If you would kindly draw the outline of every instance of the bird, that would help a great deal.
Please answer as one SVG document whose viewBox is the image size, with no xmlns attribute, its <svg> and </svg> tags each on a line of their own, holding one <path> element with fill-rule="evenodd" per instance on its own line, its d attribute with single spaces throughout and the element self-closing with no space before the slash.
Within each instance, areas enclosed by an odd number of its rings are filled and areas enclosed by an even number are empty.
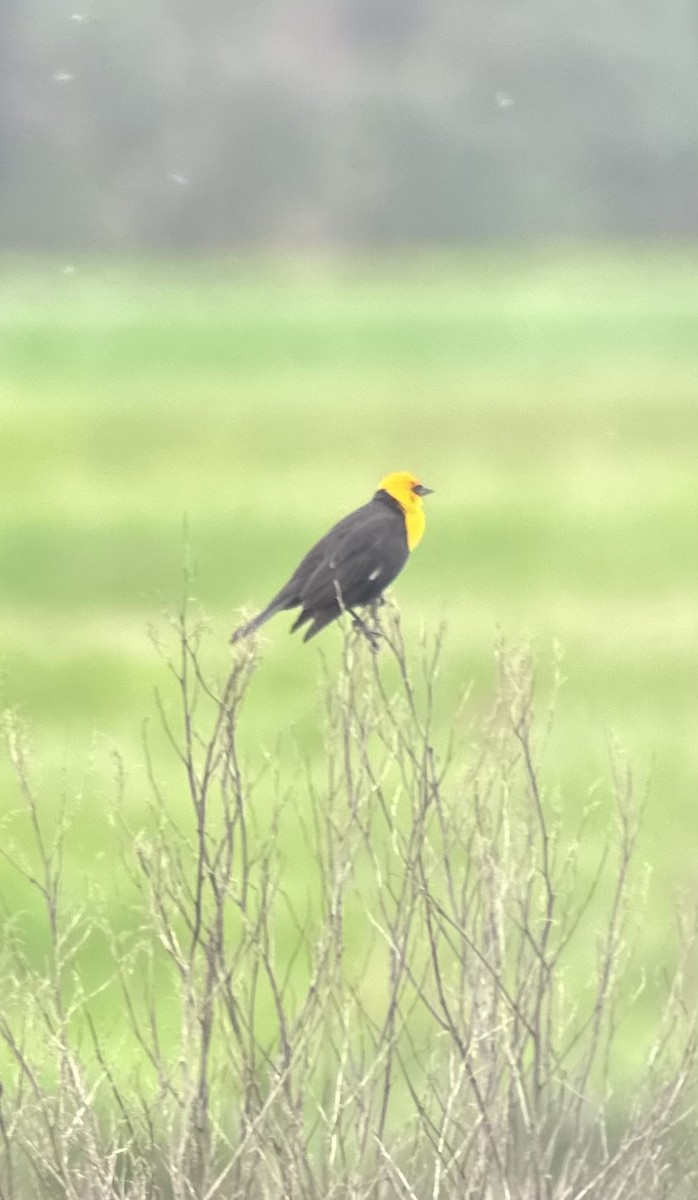
<svg viewBox="0 0 698 1200">
<path fill-rule="evenodd" d="M 288 581 L 259 613 L 234 631 L 230 641 L 235 644 L 248 636 L 279 612 L 301 608 L 290 630 L 291 634 L 307 624 L 303 639 L 306 643 L 345 611 L 352 616 L 355 628 L 365 634 L 375 650 L 375 634 L 356 613 L 356 607 L 374 606 L 383 602 L 383 592 L 402 570 L 411 552 L 422 539 L 425 527 L 423 497 L 434 492 L 414 475 L 405 471 L 397 471 L 382 477 L 371 500 L 339 521 L 306 554 Z"/>
</svg>

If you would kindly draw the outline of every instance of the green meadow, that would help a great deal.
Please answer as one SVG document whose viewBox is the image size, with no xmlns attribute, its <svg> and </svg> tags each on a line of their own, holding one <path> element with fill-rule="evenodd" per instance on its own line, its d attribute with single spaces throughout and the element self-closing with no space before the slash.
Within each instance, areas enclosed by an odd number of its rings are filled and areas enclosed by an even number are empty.
<svg viewBox="0 0 698 1200">
<path fill-rule="evenodd" d="M 561 653 L 564 681 L 544 762 L 546 793 L 573 820 L 591 795 L 608 798 L 609 745 L 619 742 L 633 764 L 638 796 L 648 799 L 638 854 L 652 869 L 640 950 L 651 968 L 672 942 L 674 892 L 694 886 L 696 782 L 698 778 L 698 248 L 630 246 L 428 253 L 407 257 L 143 261 L 5 261 L 0 286 L 0 631 L 3 705 L 19 713 L 29 730 L 36 788 L 49 816 L 59 795 L 68 795 L 77 818 L 66 842 L 66 886 L 73 897 L 99 894 L 100 911 L 119 928 L 136 919 L 124 901 L 108 814 L 117 790 L 114 751 L 125 765 L 124 804 L 132 827 L 147 823 L 143 727 L 151 728 L 155 771 L 184 805 L 184 780 L 157 726 L 154 688 L 174 714 L 173 688 L 149 631 L 165 628 L 187 585 L 210 622 L 206 653 L 222 672 L 230 656 L 228 637 L 242 611 L 262 606 L 328 525 L 369 498 L 382 474 L 411 469 L 435 490 L 427 502 L 427 534 L 394 588 L 409 643 L 445 622 L 447 632 L 437 711 L 446 730 L 461 695 L 470 688 L 462 720 L 476 724 L 493 691 L 495 643 L 530 644 L 539 664 L 541 710 L 546 706 L 554 657 Z M 323 753 L 322 680 L 338 663 L 339 631 L 333 628 L 308 646 L 286 635 L 290 619 L 281 616 L 264 628 L 261 659 L 240 723 L 241 748 L 251 771 L 262 754 L 292 765 Z M 3 756 L 0 777 L 5 843 L 26 850 L 31 840 L 11 771 Z M 0 898 L 5 914 L 32 913 L 28 887 L 4 864 Z M 297 844 L 288 853 L 289 887 L 306 870 Z M 589 863 L 601 850 L 590 834 Z"/>
</svg>

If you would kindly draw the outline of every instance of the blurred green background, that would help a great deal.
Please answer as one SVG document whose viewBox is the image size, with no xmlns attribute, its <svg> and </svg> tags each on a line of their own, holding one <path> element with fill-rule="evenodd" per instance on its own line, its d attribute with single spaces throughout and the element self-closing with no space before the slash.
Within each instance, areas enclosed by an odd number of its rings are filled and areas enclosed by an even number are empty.
<svg viewBox="0 0 698 1200">
<path fill-rule="evenodd" d="M 638 788 L 651 794 L 641 850 L 656 871 L 654 899 L 669 920 L 673 888 L 691 881 L 698 746 L 698 597 L 695 451 L 698 444 L 698 252 L 685 248 L 607 247 L 398 256 L 135 264 L 86 261 L 5 263 L 0 314 L 1 611 L 5 703 L 18 709 L 34 731 L 36 766 L 47 803 L 62 786 L 82 795 L 87 819 L 68 843 L 79 870 L 111 846 L 102 800 L 114 790 L 109 749 L 118 745 L 128 766 L 127 799 L 137 813 L 145 792 L 141 724 L 154 714 L 152 688 L 167 684 L 147 630 L 180 602 L 186 557 L 196 564 L 195 595 L 212 620 L 223 666 L 241 606 L 261 607 L 328 524 L 369 497 L 382 473 L 412 469 L 431 485 L 427 535 L 394 588 L 411 638 L 445 620 L 448 628 L 442 692 L 445 721 L 450 701 L 472 680 L 471 717 L 486 703 L 494 682 L 492 648 L 499 634 L 514 642 L 533 638 L 544 676 L 556 641 L 563 648 L 565 676 L 548 779 L 572 814 L 607 770 L 608 740 L 617 736 L 635 764 Z M 321 749 L 320 648 L 334 655 L 340 636 L 333 628 L 309 647 L 287 636 L 288 618 L 279 617 L 265 629 L 264 662 L 251 688 L 241 737 L 251 757 L 288 736 L 311 754 Z M 644 929 L 649 947 L 661 948 L 667 935 L 659 918 Z M 174 780 L 177 766 L 163 746 L 159 769 Z M 15 803 L 3 769 L 4 807 Z M 2 882 L 6 905 L 13 905 L 10 877 Z"/>
</svg>

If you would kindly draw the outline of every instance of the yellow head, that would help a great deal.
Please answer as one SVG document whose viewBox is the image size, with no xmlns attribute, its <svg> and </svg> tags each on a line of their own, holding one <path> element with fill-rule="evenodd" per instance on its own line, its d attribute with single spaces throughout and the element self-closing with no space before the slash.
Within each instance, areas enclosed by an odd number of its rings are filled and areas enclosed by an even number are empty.
<svg viewBox="0 0 698 1200">
<path fill-rule="evenodd" d="M 404 515 L 408 546 L 410 551 L 418 544 L 424 534 L 425 520 L 422 498 L 434 490 L 421 483 L 417 477 L 408 472 L 394 472 L 384 477 L 378 484 L 378 490 L 387 492 L 400 506 Z"/>
</svg>

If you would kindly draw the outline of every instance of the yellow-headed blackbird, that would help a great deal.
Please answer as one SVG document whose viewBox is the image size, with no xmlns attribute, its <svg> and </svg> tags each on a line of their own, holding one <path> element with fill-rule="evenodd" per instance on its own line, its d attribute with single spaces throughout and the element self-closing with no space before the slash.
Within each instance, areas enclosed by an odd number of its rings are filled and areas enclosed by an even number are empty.
<svg viewBox="0 0 698 1200">
<path fill-rule="evenodd" d="M 303 640 L 308 641 L 345 610 L 353 616 L 356 626 L 369 633 L 354 611 L 356 607 L 374 604 L 403 568 L 410 552 L 422 538 L 425 525 L 422 497 L 433 491 L 408 472 L 395 472 L 382 479 L 371 501 L 339 521 L 305 556 L 288 582 L 256 617 L 236 630 L 230 639 L 235 642 L 252 632 L 280 611 L 301 608 L 290 632 L 310 623 Z"/>
</svg>

